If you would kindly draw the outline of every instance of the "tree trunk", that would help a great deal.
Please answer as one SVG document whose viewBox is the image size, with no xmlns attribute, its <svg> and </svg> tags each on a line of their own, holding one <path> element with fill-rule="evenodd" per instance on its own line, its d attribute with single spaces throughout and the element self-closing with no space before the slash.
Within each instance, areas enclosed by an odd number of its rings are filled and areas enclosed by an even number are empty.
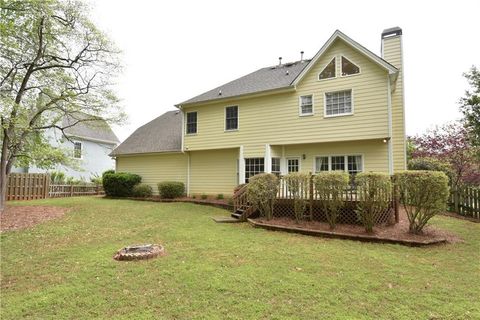
<svg viewBox="0 0 480 320">
<path fill-rule="evenodd" d="M 6 203 L 7 181 L 7 177 L 10 170 L 8 169 L 12 166 L 7 165 L 8 161 L 7 162 L 8 156 L 8 140 L 9 142 L 8 136 L 4 133 L 4 138 L 2 144 L 2 148 L 0 160 L 0 214 L 2 213 L 5 207 Z"/>
</svg>

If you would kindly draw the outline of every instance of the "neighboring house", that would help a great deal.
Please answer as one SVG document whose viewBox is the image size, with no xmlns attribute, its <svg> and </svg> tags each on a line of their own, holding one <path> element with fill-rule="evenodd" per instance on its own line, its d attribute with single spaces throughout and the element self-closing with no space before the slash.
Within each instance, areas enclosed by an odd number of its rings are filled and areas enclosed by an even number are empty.
<svg viewBox="0 0 480 320">
<path fill-rule="evenodd" d="M 168 112 L 137 130 L 111 154 L 116 160 L 116 170 L 141 174 L 144 183 L 151 184 L 155 191 L 157 182 L 168 180 L 182 181 L 186 184 L 188 194 L 230 194 L 237 184 L 248 182 L 249 177 L 261 172 L 285 174 L 298 171 L 315 173 L 320 171 L 343 170 L 353 174 L 364 171 L 392 173 L 406 168 L 402 48 L 402 30 L 398 27 L 384 30 L 381 41 L 381 56 L 376 55 L 338 30 L 329 39 L 312 59 L 282 64 L 261 69 L 176 105 L 179 110 Z"/>
<path fill-rule="evenodd" d="M 39 173 L 51 171 L 59 171 L 64 172 L 66 176 L 84 180 L 88 182 L 90 178 L 97 175 L 101 175 L 104 171 L 115 168 L 115 163 L 109 155 L 115 147 L 119 144 L 119 140 L 108 124 L 102 120 L 79 122 L 71 117 L 65 117 L 62 121 L 61 127 L 68 127 L 63 131 L 68 138 L 67 140 L 58 129 L 53 129 L 47 132 L 47 136 L 52 146 L 65 149 L 77 163 L 77 168 L 73 168 L 59 165 L 55 168 L 50 170 L 46 170 L 35 167 L 25 168 L 15 168 L 14 172 L 20 172 Z M 75 117 L 78 119 L 85 116 L 80 115 Z"/>
</svg>

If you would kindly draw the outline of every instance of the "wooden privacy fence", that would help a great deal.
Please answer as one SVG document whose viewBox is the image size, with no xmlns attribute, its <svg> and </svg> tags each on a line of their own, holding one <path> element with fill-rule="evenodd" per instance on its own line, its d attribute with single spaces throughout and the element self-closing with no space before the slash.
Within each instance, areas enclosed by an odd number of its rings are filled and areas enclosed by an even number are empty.
<svg viewBox="0 0 480 320">
<path fill-rule="evenodd" d="M 7 184 L 7 193 L 6 197 L 7 201 L 10 200 L 23 200 L 42 199 L 48 197 L 49 190 L 49 186 L 50 178 L 48 174 L 34 173 L 13 173 L 9 174 Z"/>
<path fill-rule="evenodd" d="M 457 187 L 451 187 L 450 191 L 449 206 L 449 210 L 451 211 L 467 217 L 471 217 L 480 220 L 480 188 L 471 187 L 467 186 L 461 186 Z"/>
<path fill-rule="evenodd" d="M 50 177 L 48 174 L 38 173 L 13 173 L 8 176 L 7 187 L 7 201 L 14 200 L 27 200 L 64 197 L 81 196 L 103 194 L 103 187 L 94 184 L 76 185 L 56 185 L 50 184 Z"/>
</svg>

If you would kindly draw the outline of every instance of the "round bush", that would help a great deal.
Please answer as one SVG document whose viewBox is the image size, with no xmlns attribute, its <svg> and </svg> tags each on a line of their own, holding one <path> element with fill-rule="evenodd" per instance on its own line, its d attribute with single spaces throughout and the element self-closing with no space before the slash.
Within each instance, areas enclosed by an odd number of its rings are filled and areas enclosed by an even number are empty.
<svg viewBox="0 0 480 320">
<path fill-rule="evenodd" d="M 309 191 L 309 183 L 310 175 L 306 173 L 298 172 L 294 172 L 284 176 L 284 180 L 288 190 L 293 197 L 294 201 L 294 208 L 295 218 L 297 223 L 305 217 L 305 211 L 307 204 L 307 199 L 304 195 L 307 189 Z"/>
<path fill-rule="evenodd" d="M 445 173 L 437 171 L 404 171 L 395 174 L 394 178 L 399 190 L 400 200 L 404 207 L 409 220 L 409 231 L 413 233 L 421 233 L 423 228 L 433 216 L 446 210 L 446 205 L 449 195 L 448 178 Z"/>
<path fill-rule="evenodd" d="M 111 169 L 109 170 L 107 170 L 102 173 L 102 180 L 104 176 L 108 174 L 114 174 L 115 172 L 115 170 Z"/>
<path fill-rule="evenodd" d="M 390 176 L 388 174 L 371 172 L 360 173 L 356 176 L 357 192 L 359 199 L 356 212 L 366 231 L 370 233 L 373 232 L 373 227 L 379 216 L 385 212 L 389 207 L 392 190 L 392 185 Z"/>
<path fill-rule="evenodd" d="M 131 196 L 133 191 L 133 187 L 141 182 L 141 178 L 139 175 L 128 173 L 108 173 L 103 176 L 103 185 L 105 192 L 106 196 L 119 197 L 126 197 Z"/>
<path fill-rule="evenodd" d="M 265 217 L 269 220 L 272 218 L 273 212 L 273 203 L 278 190 L 279 182 L 278 178 L 274 174 L 266 173 L 261 173 L 249 178 L 249 183 L 247 189 L 247 195 L 248 199 L 253 205 L 257 207 L 261 215 Z"/>
<path fill-rule="evenodd" d="M 185 187 L 184 183 L 175 181 L 166 181 L 158 183 L 158 189 L 159 193 L 162 198 L 171 199 L 180 197 L 184 196 L 185 192 Z"/>
<path fill-rule="evenodd" d="M 347 173 L 342 171 L 332 171 L 328 172 L 319 172 L 313 179 L 315 190 L 320 200 L 327 220 L 331 229 L 335 228 L 337 219 L 341 208 L 344 206 L 344 200 L 342 196 L 344 191 L 347 187 L 349 182 L 349 177 Z"/>
<path fill-rule="evenodd" d="M 133 189 L 132 193 L 134 197 L 143 197 L 141 198 L 151 197 L 153 193 L 152 187 L 150 185 L 142 184 L 138 184 L 133 187 Z"/>
</svg>

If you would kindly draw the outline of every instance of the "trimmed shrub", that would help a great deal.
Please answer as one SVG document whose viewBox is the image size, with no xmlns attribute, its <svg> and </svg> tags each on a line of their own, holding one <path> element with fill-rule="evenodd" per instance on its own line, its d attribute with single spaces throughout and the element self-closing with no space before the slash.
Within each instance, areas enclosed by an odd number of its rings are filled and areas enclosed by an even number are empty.
<svg viewBox="0 0 480 320">
<path fill-rule="evenodd" d="M 358 199 L 359 200 L 356 211 L 357 215 L 365 228 L 366 232 L 370 233 L 373 232 L 373 227 L 378 217 L 388 209 L 391 197 L 392 189 L 392 184 L 389 174 L 369 172 L 370 173 L 360 173 L 356 176 L 356 180 Z"/>
<path fill-rule="evenodd" d="M 125 173 L 108 173 L 103 176 L 103 185 L 105 192 L 107 196 L 120 197 L 126 197 L 131 196 L 133 191 L 133 187 L 141 182 L 141 177 L 138 175 L 129 173 Z"/>
<path fill-rule="evenodd" d="M 151 197 L 153 193 L 153 190 L 151 186 L 150 185 L 142 184 L 138 184 L 133 187 L 132 193 L 134 197 L 139 197 L 144 198 Z"/>
<path fill-rule="evenodd" d="M 106 174 L 114 174 L 115 172 L 115 170 L 111 169 L 109 170 L 107 170 L 102 173 L 102 180 L 103 178 Z"/>
<path fill-rule="evenodd" d="M 185 194 L 185 187 L 184 183 L 175 181 L 166 181 L 158 183 L 158 189 L 159 193 L 162 198 L 171 199 L 181 197 Z"/>
<path fill-rule="evenodd" d="M 403 205 L 409 220 L 409 231 L 412 233 L 421 233 L 424 227 L 431 218 L 437 214 L 446 210 L 446 205 L 449 194 L 448 179 L 445 173 L 437 171 L 405 171 L 394 174 L 394 178 L 399 190 L 400 201 Z"/>
<path fill-rule="evenodd" d="M 302 219 L 304 219 L 306 206 L 308 201 L 307 194 L 309 187 L 309 183 L 310 175 L 305 173 L 296 172 L 288 174 L 284 177 L 287 188 L 294 200 L 294 207 L 295 219 L 297 223 Z"/>
<path fill-rule="evenodd" d="M 249 183 L 247 189 L 247 193 L 248 201 L 258 208 L 262 216 L 269 220 L 273 217 L 273 206 L 274 202 L 277 192 L 279 184 L 278 178 L 274 174 L 266 173 L 262 173 L 253 176 L 249 178 Z"/>
<path fill-rule="evenodd" d="M 206 194 L 202 194 L 201 197 L 202 200 L 206 200 L 208 197 Z"/>
<path fill-rule="evenodd" d="M 344 201 L 342 196 L 344 191 L 348 186 L 349 182 L 349 176 L 347 173 L 340 171 L 332 171 L 330 172 L 320 172 L 314 177 L 313 181 L 318 198 L 321 200 L 322 207 L 331 229 L 335 228 L 340 209 L 344 206 Z"/>
<path fill-rule="evenodd" d="M 224 199 L 224 195 L 222 194 L 218 194 L 217 196 L 217 200 L 221 200 Z"/>
</svg>

